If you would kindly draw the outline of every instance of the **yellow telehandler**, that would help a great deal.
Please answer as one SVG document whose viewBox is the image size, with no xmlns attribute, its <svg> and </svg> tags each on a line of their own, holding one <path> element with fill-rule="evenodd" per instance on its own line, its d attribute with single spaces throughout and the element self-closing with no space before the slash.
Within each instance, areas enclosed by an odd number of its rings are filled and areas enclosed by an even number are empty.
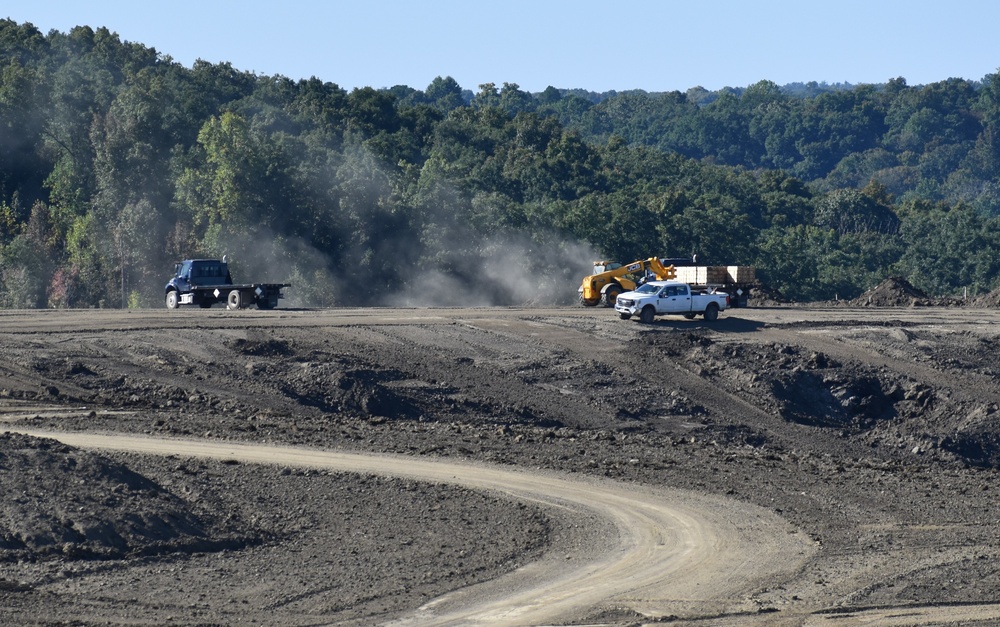
<svg viewBox="0 0 1000 627">
<path fill-rule="evenodd" d="M 600 303 L 607 307 L 613 307 L 620 293 L 633 290 L 651 274 L 658 280 L 667 280 L 676 278 L 676 271 L 673 265 L 665 266 L 658 257 L 653 257 L 624 265 L 616 262 L 600 261 L 594 262 L 594 272 L 583 279 L 579 292 L 580 303 L 585 306 L 595 306 Z"/>
</svg>

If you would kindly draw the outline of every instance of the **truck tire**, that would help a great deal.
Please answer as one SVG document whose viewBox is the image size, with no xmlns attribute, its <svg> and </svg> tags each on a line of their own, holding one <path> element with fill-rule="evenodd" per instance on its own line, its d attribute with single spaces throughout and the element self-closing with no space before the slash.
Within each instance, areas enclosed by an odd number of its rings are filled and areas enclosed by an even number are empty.
<svg viewBox="0 0 1000 627">
<path fill-rule="evenodd" d="M 605 307 L 613 307 L 615 306 L 618 295 L 624 291 L 618 283 L 612 283 L 607 286 L 602 293 L 601 302 Z"/>
<path fill-rule="evenodd" d="M 650 324 L 654 322 L 655 316 L 655 311 L 654 307 L 650 305 L 646 305 L 640 312 L 640 322 L 646 324 Z"/>
<path fill-rule="evenodd" d="M 711 322 L 717 320 L 719 315 L 719 308 L 717 304 L 713 303 L 709 303 L 703 315 L 705 321 Z"/>
<path fill-rule="evenodd" d="M 243 308 L 243 298 L 241 292 L 238 290 L 233 290 L 229 292 L 227 299 L 227 309 L 232 310 L 237 310 Z"/>
<path fill-rule="evenodd" d="M 582 293 L 579 298 L 579 302 L 581 306 L 592 307 L 596 306 L 599 302 L 599 300 L 588 300 L 584 298 Z"/>
<path fill-rule="evenodd" d="M 177 309 L 179 305 L 179 301 L 178 294 L 175 290 L 171 290 L 166 293 L 165 302 L 166 308 L 172 310 Z"/>
</svg>

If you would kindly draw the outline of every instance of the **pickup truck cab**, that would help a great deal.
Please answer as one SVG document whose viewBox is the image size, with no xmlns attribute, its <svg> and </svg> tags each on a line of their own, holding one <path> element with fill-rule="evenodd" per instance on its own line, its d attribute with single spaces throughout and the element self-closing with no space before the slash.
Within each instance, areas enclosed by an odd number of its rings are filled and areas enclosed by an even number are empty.
<svg viewBox="0 0 1000 627">
<path fill-rule="evenodd" d="M 637 315 L 642 323 L 652 323 L 656 315 L 682 315 L 689 319 L 701 314 L 707 322 L 717 320 L 720 311 L 724 311 L 729 306 L 729 295 L 724 293 L 715 293 L 707 291 L 693 291 L 688 284 L 678 281 L 649 281 L 633 291 L 620 294 L 616 299 L 615 309 L 623 320 L 627 320 Z"/>
</svg>

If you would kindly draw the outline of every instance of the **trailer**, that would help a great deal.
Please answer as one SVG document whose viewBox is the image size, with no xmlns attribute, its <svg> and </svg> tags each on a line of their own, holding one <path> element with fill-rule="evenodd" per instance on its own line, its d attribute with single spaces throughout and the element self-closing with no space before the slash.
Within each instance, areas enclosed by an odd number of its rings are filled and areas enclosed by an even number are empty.
<svg viewBox="0 0 1000 627">
<path fill-rule="evenodd" d="M 749 306 L 749 297 L 751 288 L 756 282 L 755 268 L 751 266 L 690 266 L 675 266 L 676 280 L 686 283 L 694 289 L 710 291 L 717 293 L 725 293 L 729 295 L 731 308 L 745 307 Z"/>
<path fill-rule="evenodd" d="M 256 283 L 234 284 L 228 268 L 227 259 L 189 259 L 175 264 L 174 276 L 165 286 L 165 304 L 168 309 L 176 309 L 182 305 L 196 305 L 202 308 L 209 308 L 218 303 L 225 303 L 228 309 L 236 310 L 255 305 L 259 309 L 266 310 L 276 308 L 279 299 L 284 298 L 282 289 L 291 285 L 287 283 Z"/>
</svg>

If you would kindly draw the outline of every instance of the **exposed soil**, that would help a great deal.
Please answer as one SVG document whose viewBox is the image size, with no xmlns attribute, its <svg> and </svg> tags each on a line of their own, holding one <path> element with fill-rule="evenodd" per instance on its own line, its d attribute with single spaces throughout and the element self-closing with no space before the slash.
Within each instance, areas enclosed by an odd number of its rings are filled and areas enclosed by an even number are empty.
<svg viewBox="0 0 1000 627">
<path fill-rule="evenodd" d="M 877 307 L 900 306 L 907 306 L 919 304 L 931 304 L 927 294 L 916 288 L 903 277 L 893 276 L 866 292 L 850 303 L 855 306 L 873 306 Z"/>
<path fill-rule="evenodd" d="M 651 325 L 621 321 L 610 309 L 411 309 L 295 311 L 82 311 L 0 312 L 0 411 L 10 427 L 173 436 L 401 454 L 423 459 L 459 459 L 591 476 L 635 486 L 680 489 L 761 507 L 781 517 L 810 539 L 815 551 L 796 573 L 731 601 L 732 607 L 756 606 L 757 614 L 693 608 L 672 619 L 700 624 L 823 620 L 903 606 L 920 622 L 920 607 L 950 603 L 956 608 L 944 622 L 988 624 L 1000 617 L 1000 515 L 994 501 L 1000 456 L 1000 310 L 936 306 L 904 284 L 883 284 L 852 307 L 760 307 L 727 312 L 715 323 L 664 318 Z M 0 513 L 0 622 L 7 624 L 372 624 L 405 617 L 433 598 L 550 556 L 601 543 L 609 524 L 525 499 L 438 483 L 228 461 L 90 451 L 20 434 L 0 436 L 0 486 L 8 496 Z M 634 624 L 653 619 L 644 608 L 621 603 L 567 616 L 564 622 Z"/>
<path fill-rule="evenodd" d="M 899 307 L 912 306 L 992 308 L 1000 307 L 1000 288 L 981 295 L 968 297 L 932 297 L 914 286 L 904 277 L 894 276 L 888 278 L 855 299 L 836 303 L 856 307 Z M 776 303 L 781 304 L 782 300 Z"/>
</svg>

